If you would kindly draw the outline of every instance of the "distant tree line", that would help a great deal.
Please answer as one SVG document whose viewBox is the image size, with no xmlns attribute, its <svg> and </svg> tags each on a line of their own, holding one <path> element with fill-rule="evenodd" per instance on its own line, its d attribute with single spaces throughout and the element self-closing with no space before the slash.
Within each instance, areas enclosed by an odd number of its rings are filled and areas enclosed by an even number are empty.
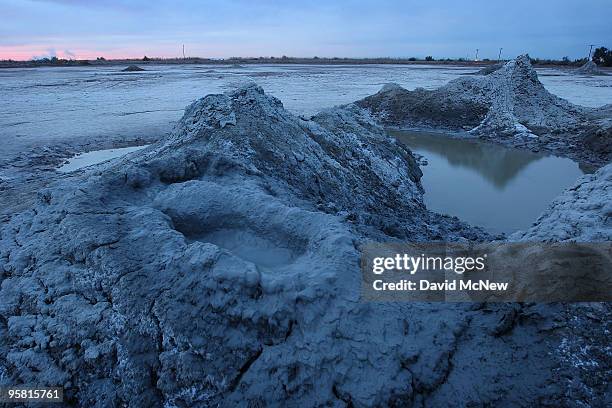
<svg viewBox="0 0 612 408">
<path fill-rule="evenodd" d="M 545 65 L 566 66 L 581 66 L 585 64 L 588 60 L 588 58 L 583 58 L 572 60 L 566 56 L 560 60 L 552 59 L 530 58 L 532 65 Z"/>
<path fill-rule="evenodd" d="M 610 50 L 605 47 L 600 47 L 594 50 L 592 57 L 592 61 L 601 66 L 610 67 L 612 66 L 612 50 Z"/>
<path fill-rule="evenodd" d="M 280 57 L 269 56 L 265 57 L 233 57 L 226 59 L 217 59 L 193 57 L 185 58 L 156 58 L 145 56 L 140 59 L 115 59 L 108 60 L 101 56 L 93 60 L 69 60 L 55 57 L 50 57 L 28 61 L 0 61 L 0 67 L 68 66 L 143 63 L 176 64 L 270 64 L 389 64 L 422 63 L 479 65 L 498 62 L 486 58 L 479 61 L 474 61 L 467 58 L 435 58 L 429 55 L 424 58 L 411 57 L 397 58 L 386 57 L 378 58 L 359 58 L 325 57 L 316 56 L 311 58 L 291 57 L 284 55 Z M 568 56 L 561 59 L 548 59 L 532 58 L 531 62 L 535 65 L 580 66 L 587 62 L 587 58 L 571 60 Z M 612 67 L 612 51 L 604 47 L 598 47 L 592 55 L 592 59 L 598 66 Z"/>
</svg>

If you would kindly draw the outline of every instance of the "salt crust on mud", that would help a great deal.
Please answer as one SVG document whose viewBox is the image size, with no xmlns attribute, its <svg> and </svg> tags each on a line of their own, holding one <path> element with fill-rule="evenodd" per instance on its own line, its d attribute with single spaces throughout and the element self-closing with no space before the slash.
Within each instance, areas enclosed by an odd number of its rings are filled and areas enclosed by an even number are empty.
<svg viewBox="0 0 612 408">
<path fill-rule="evenodd" d="M 333 406 L 412 405 L 438 406 L 452 402 L 519 405 L 547 402 L 554 405 L 587 397 L 569 394 L 557 380 L 564 372 L 563 362 L 547 354 L 556 339 L 548 331 L 559 324 L 561 305 L 504 305 L 360 303 L 359 245 L 365 241 L 491 239 L 484 233 L 453 219 L 428 212 L 423 205 L 419 170 L 411 153 L 386 135 L 364 111 L 353 105 L 326 111 L 307 121 L 287 113 L 278 99 L 265 95 L 260 87 L 250 85 L 224 95 L 210 95 L 190 105 L 170 138 L 118 161 L 66 179 L 40 192 L 35 208 L 13 217 L 0 231 L 0 384 L 64 385 L 68 400 L 87 406 L 155 406 L 268 405 Z M 230 252 L 237 245 L 251 245 L 258 251 L 270 251 L 271 263 Z"/>
</svg>

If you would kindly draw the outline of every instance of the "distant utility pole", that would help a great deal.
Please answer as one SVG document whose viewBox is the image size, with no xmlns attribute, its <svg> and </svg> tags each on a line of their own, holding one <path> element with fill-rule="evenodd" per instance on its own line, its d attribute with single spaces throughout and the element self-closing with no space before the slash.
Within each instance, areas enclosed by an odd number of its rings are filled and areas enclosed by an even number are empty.
<svg viewBox="0 0 612 408">
<path fill-rule="evenodd" d="M 498 57 L 498 61 L 501 61 L 501 56 L 503 48 L 500 48 L 499 51 Z"/>
<path fill-rule="evenodd" d="M 182 47 L 183 59 L 185 59 L 185 47 L 184 43 Z"/>
<path fill-rule="evenodd" d="M 588 46 L 590 46 L 589 54 L 588 59 L 589 61 L 591 58 L 592 49 L 594 45 L 592 44 Z"/>
<path fill-rule="evenodd" d="M 477 47 L 476 52 L 475 61 L 478 61 L 478 56 L 479 50 Z"/>
</svg>

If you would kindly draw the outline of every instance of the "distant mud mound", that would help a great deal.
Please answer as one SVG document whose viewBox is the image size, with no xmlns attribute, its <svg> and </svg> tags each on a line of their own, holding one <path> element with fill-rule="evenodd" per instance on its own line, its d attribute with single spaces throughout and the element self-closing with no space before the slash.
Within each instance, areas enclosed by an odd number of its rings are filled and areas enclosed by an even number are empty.
<svg viewBox="0 0 612 408">
<path fill-rule="evenodd" d="M 137 72 L 144 71 L 146 70 L 138 66 L 134 65 L 131 65 L 122 70 L 122 72 Z"/>
<path fill-rule="evenodd" d="M 610 159 L 590 150 L 577 135 L 589 128 L 598 128 L 602 126 L 598 119 L 602 119 L 600 110 L 577 106 L 548 92 L 538 79 L 537 74 L 530 63 L 529 57 L 525 55 L 517 58 L 492 71 L 473 76 L 459 78 L 438 89 L 432 90 L 417 89 L 409 91 L 398 86 L 392 88 L 386 87 L 376 94 L 355 102 L 359 106 L 365 108 L 383 125 L 395 127 L 447 129 L 453 131 L 468 131 L 471 135 L 517 146 L 526 145 L 536 150 L 544 148 L 563 154 L 573 154 L 576 159 L 604 164 Z"/>
<path fill-rule="evenodd" d="M 417 127 L 421 126 L 447 128 L 453 130 L 469 129 L 474 135 L 494 132 L 508 135 L 523 134 L 527 135 L 543 131 L 566 130 L 577 126 L 587 116 L 583 109 L 549 93 L 538 80 L 527 56 L 523 56 L 481 76 L 461 77 L 436 90 L 418 89 L 411 92 L 400 87 L 384 88 L 376 94 L 357 102 L 358 105 L 368 109 L 384 124 L 396 126 Z"/>
<path fill-rule="evenodd" d="M 477 72 L 476 71 L 476 75 L 488 75 L 500 69 L 504 66 L 504 62 L 500 62 L 495 64 L 489 65 L 481 69 Z"/>
<path fill-rule="evenodd" d="M 576 74 L 587 75 L 606 75 L 606 73 L 601 70 L 597 65 L 596 63 L 591 60 L 589 60 L 583 65 L 579 68 L 578 68 L 574 71 Z"/>
</svg>

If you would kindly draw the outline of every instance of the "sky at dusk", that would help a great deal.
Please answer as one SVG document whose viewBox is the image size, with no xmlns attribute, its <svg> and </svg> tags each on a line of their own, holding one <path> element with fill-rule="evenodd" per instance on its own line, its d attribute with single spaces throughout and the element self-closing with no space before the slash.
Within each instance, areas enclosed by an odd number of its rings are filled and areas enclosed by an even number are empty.
<svg viewBox="0 0 612 408">
<path fill-rule="evenodd" d="M 480 49 L 479 58 L 497 59 L 498 49 L 503 46 L 503 56 L 509 58 L 527 52 L 533 57 L 548 58 L 580 58 L 588 55 L 588 43 L 612 48 L 612 25 L 609 18 L 612 9 L 610 0 L 520 0 L 508 1 L 486 0 L 464 1 L 442 0 L 420 1 L 383 1 L 325 0 L 317 1 L 227 0 L 219 1 L 89 0 L 0 0 L 0 59 L 26 60 L 54 56 L 71 59 L 94 59 L 100 56 L 107 58 L 179 57 L 184 43 L 187 56 L 222 58 L 234 56 L 373 57 L 422 57 L 429 55 L 439 58 L 474 58 L 476 48 Z"/>
</svg>

